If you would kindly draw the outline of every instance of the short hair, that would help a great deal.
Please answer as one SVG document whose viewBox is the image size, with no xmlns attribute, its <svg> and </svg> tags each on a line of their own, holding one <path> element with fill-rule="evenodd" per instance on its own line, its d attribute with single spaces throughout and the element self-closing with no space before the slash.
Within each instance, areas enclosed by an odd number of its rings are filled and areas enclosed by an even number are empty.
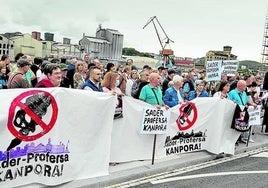
<svg viewBox="0 0 268 188">
<path fill-rule="evenodd" d="M 42 73 L 44 73 L 45 66 L 50 63 L 52 63 L 46 60 L 44 61 L 43 61 L 40 68 Z"/>
<path fill-rule="evenodd" d="M 61 62 L 60 59 L 56 58 L 54 58 L 51 60 L 51 64 L 52 63 L 60 62 L 59 63 Z"/>
<path fill-rule="evenodd" d="M 16 62 L 23 56 L 25 55 L 22 53 L 17 53 L 15 57 L 15 60 Z"/>
<path fill-rule="evenodd" d="M 3 54 L 1 58 L 1 61 L 3 61 L 9 57 L 7 54 Z"/>
<path fill-rule="evenodd" d="M 175 75 L 172 80 L 175 85 L 177 82 L 182 82 L 183 81 L 183 77 L 179 76 L 180 75 Z"/>
<path fill-rule="evenodd" d="M 90 54 L 86 54 L 85 53 L 84 58 L 86 57 L 90 57 Z"/>
<path fill-rule="evenodd" d="M 34 64 L 37 65 L 41 65 L 43 61 L 44 60 L 40 57 L 35 57 L 34 60 Z"/>
<path fill-rule="evenodd" d="M 96 66 L 90 66 L 90 67 L 87 73 L 89 77 L 91 74 L 92 74 L 94 69 L 99 69 L 100 71 L 100 68 Z"/>
<path fill-rule="evenodd" d="M 53 70 L 60 69 L 60 66 L 56 64 L 52 63 L 49 63 L 45 65 L 44 72 L 45 75 L 52 74 Z"/>
<path fill-rule="evenodd" d="M 246 74 L 245 76 L 244 74 L 244 80 L 246 80 L 250 78 L 252 76 L 250 74 Z"/>
</svg>

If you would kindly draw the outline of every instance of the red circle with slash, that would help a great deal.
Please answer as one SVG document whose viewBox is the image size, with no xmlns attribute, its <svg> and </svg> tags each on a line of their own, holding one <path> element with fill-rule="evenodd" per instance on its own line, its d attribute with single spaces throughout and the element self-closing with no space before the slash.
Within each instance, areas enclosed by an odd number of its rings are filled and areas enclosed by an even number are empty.
<svg viewBox="0 0 268 188">
<path fill-rule="evenodd" d="M 180 114 L 177 120 L 176 121 L 178 128 L 183 131 L 188 129 L 192 127 L 196 121 L 197 119 L 197 109 L 194 103 L 190 102 L 185 102 L 187 103 L 183 103 L 179 109 Z M 191 109 L 192 110 L 187 110 L 190 112 L 185 112 L 184 110 L 189 104 Z"/>
<path fill-rule="evenodd" d="M 11 103 L 9 110 L 8 120 L 8 124 L 7 125 L 10 132 L 17 138 L 18 138 L 23 141 L 32 141 L 37 139 L 43 136 L 51 130 L 55 124 L 55 123 L 57 119 L 58 111 L 58 107 L 55 98 L 48 92 L 41 90 L 32 90 L 22 93 L 14 99 Z M 34 113 L 27 105 L 22 102 L 22 100 L 35 94 L 37 93 L 41 93 L 45 95 L 43 96 L 49 96 L 51 100 L 52 113 L 50 122 L 46 124 L 43 120 Z M 15 111 L 17 107 L 21 108 L 24 112 L 34 120 L 37 124 L 36 126 L 39 125 L 42 129 L 42 131 L 37 133 L 38 134 L 30 135 L 24 135 L 17 130 L 14 125 L 13 122 Z"/>
</svg>

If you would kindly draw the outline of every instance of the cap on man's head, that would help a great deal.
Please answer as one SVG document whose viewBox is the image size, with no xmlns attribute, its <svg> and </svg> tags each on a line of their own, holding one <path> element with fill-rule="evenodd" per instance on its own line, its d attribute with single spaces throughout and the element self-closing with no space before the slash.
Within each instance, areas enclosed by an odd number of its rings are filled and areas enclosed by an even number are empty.
<svg viewBox="0 0 268 188">
<path fill-rule="evenodd" d="M 167 70 L 168 74 L 169 75 L 174 73 L 175 75 L 176 71 L 173 69 L 169 69 Z"/>
<path fill-rule="evenodd" d="M 10 56 L 6 55 L 8 54 L 3 54 L 1 58 L 1 61 L 3 61 Z"/>
<path fill-rule="evenodd" d="M 22 67 L 27 66 L 32 64 L 27 61 L 22 59 L 18 61 L 17 64 L 18 67 Z"/>
<path fill-rule="evenodd" d="M 68 69 L 66 64 L 62 63 L 61 62 L 60 67 L 61 71 L 67 71 Z"/>
</svg>

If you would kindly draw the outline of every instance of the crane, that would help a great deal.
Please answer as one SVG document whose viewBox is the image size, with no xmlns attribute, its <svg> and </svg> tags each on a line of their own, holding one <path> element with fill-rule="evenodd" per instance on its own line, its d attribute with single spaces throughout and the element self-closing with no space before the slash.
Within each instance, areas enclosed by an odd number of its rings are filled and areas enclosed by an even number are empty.
<svg viewBox="0 0 268 188">
<path fill-rule="evenodd" d="M 174 54 L 173 50 L 169 49 L 166 49 L 166 46 L 172 42 L 173 43 L 175 42 L 169 38 L 166 33 L 156 16 L 152 16 L 147 22 L 143 28 L 143 29 L 151 23 L 153 23 L 154 28 L 156 32 L 158 40 L 160 44 L 162 49 L 161 48 L 160 53 L 163 57 L 164 65 L 165 68 L 170 58 L 169 56 Z M 163 33 L 164 33 L 165 37 L 165 38 L 161 40 L 159 32 L 156 26 L 156 23 L 157 23 L 160 28 L 161 28 Z M 155 21 L 156 19 L 156 22 Z"/>
</svg>

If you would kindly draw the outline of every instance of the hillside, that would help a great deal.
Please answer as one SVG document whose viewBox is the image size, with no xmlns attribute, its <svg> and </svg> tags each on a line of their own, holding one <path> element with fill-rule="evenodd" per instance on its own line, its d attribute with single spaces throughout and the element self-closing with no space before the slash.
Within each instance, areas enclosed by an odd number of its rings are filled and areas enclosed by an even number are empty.
<svg viewBox="0 0 268 188">
<path fill-rule="evenodd" d="M 266 71 L 264 72 L 268 71 L 268 66 L 264 64 L 260 63 L 256 61 L 248 60 L 242 60 L 244 61 L 239 61 L 239 66 L 241 69 L 241 66 L 245 66 L 248 69 L 258 71 L 262 71 L 260 72 Z"/>
</svg>

